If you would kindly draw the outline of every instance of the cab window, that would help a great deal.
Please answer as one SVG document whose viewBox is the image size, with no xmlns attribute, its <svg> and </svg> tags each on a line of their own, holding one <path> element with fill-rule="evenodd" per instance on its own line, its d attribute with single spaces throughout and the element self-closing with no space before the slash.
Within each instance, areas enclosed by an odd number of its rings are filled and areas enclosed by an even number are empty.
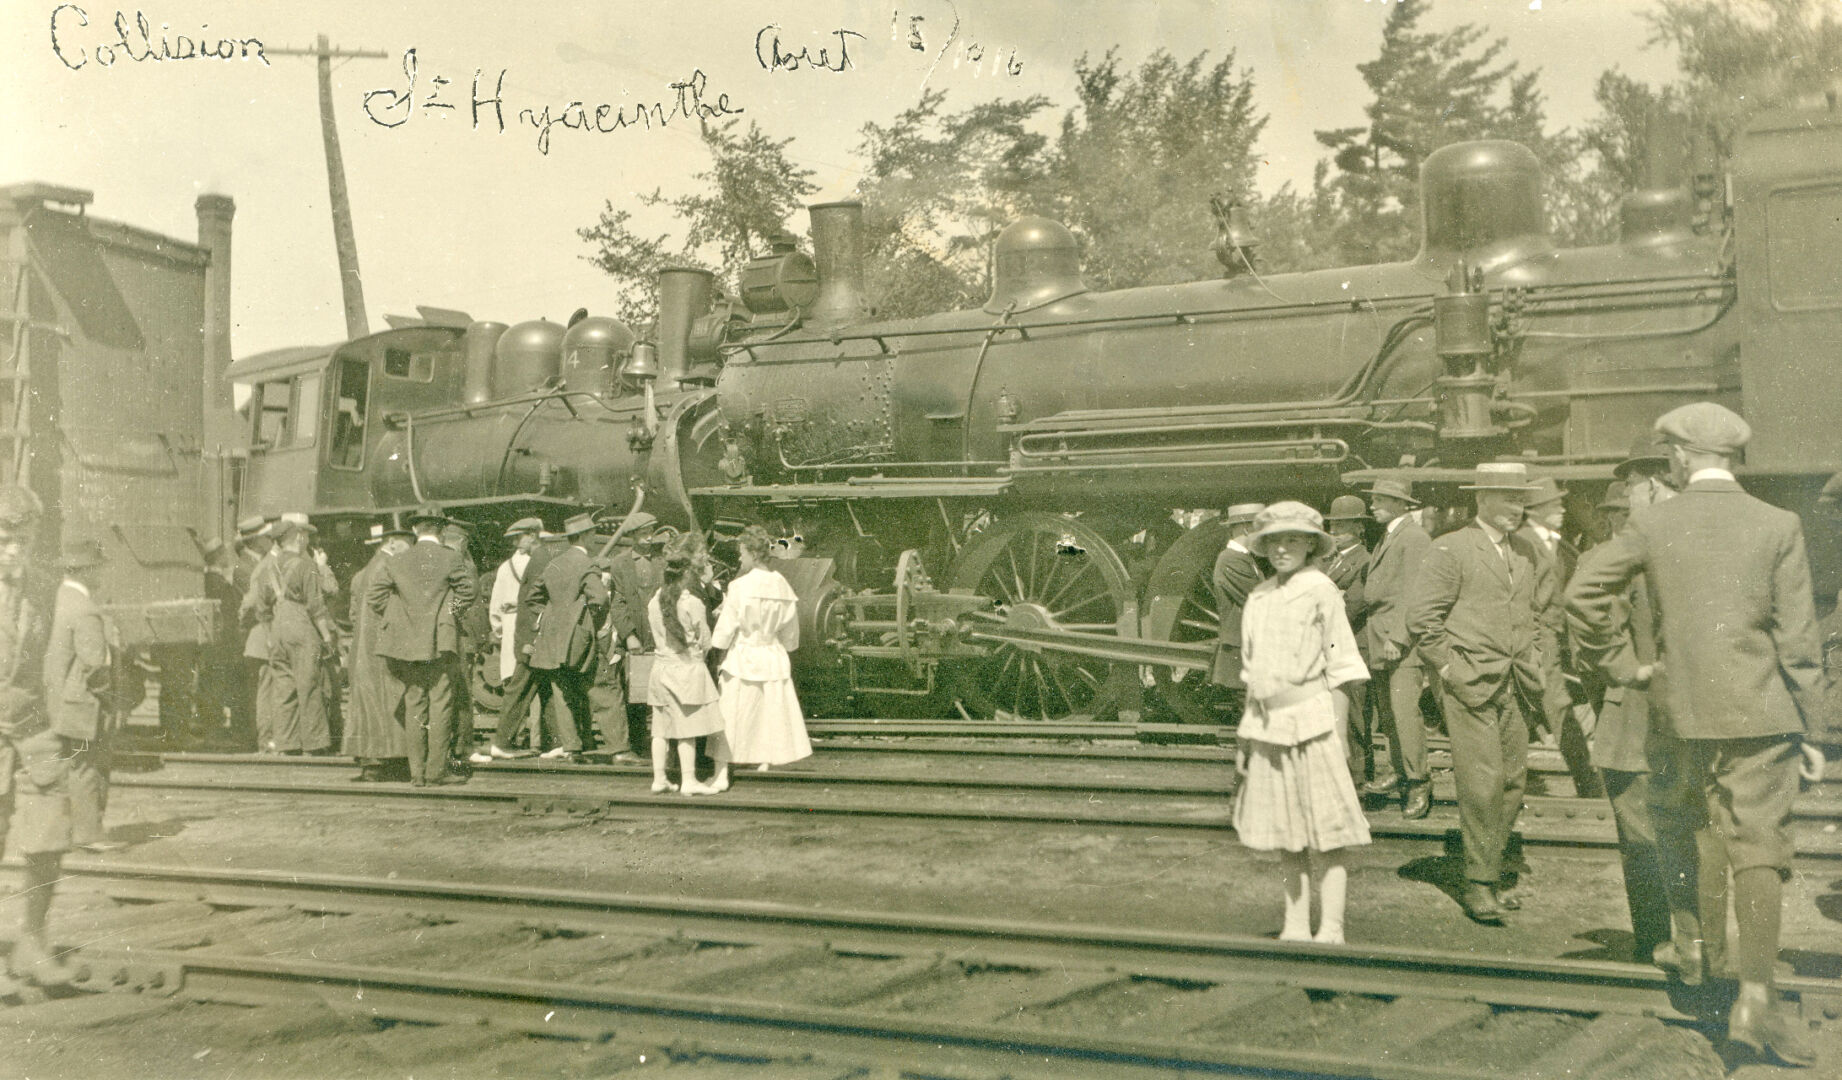
<svg viewBox="0 0 1842 1080">
<path fill-rule="evenodd" d="M 321 375 L 316 372 L 287 378 L 265 381 L 252 387 L 253 445 L 271 449 L 311 446 L 315 441 L 321 414 Z"/>
<path fill-rule="evenodd" d="M 389 377 L 420 382 L 431 382 L 433 377 L 435 354 L 425 352 L 416 352 L 406 348 L 391 347 L 384 350 L 383 373 Z"/>
<path fill-rule="evenodd" d="M 328 463 L 331 467 L 343 469 L 361 469 L 364 457 L 370 366 L 368 359 L 344 357 L 339 361 L 337 391 Z"/>
</svg>

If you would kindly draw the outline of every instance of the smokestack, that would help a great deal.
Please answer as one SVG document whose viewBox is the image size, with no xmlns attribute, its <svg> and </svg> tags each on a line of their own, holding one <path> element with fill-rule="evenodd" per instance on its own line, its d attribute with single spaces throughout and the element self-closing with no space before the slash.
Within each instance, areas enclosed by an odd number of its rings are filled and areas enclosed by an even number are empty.
<svg viewBox="0 0 1842 1080">
<path fill-rule="evenodd" d="M 865 292 L 862 246 L 863 206 L 857 200 L 813 205 L 809 207 L 813 253 L 819 279 L 819 296 L 808 315 L 810 322 L 820 325 L 849 323 L 864 318 L 868 311 Z"/>
<path fill-rule="evenodd" d="M 506 323 L 489 321 L 475 321 L 466 328 L 464 341 L 465 363 L 463 387 L 463 398 L 466 404 L 473 405 L 489 401 L 493 395 L 493 377 L 498 341 L 510 329 Z"/>
<path fill-rule="evenodd" d="M 693 322 L 710 309 L 714 278 L 712 274 L 700 269 L 679 267 L 661 270 L 658 279 L 659 304 L 657 334 L 661 386 L 669 387 L 689 377 L 692 365 L 689 349 L 689 338 Z"/>
<path fill-rule="evenodd" d="M 232 392 L 224 374 L 232 359 L 231 330 L 231 278 L 232 222 L 236 208 L 232 197 L 207 192 L 195 200 L 199 246 L 207 250 L 209 259 L 205 274 L 205 295 L 203 333 L 203 429 L 208 445 L 230 445 L 236 441 Z"/>
</svg>

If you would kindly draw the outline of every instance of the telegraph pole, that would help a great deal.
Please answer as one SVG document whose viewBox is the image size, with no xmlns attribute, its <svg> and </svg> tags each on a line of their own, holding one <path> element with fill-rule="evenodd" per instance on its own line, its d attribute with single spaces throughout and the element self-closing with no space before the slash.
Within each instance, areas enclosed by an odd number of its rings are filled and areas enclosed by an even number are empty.
<svg viewBox="0 0 1842 1080">
<path fill-rule="evenodd" d="M 360 338 L 369 333 L 353 227 L 334 112 L 330 74 L 332 58 L 388 58 L 389 54 L 382 51 L 333 49 L 326 34 L 319 34 L 315 49 L 268 48 L 264 51 L 271 56 L 312 56 L 317 58 L 319 103 L 335 241 L 342 289 L 348 338 Z"/>
</svg>

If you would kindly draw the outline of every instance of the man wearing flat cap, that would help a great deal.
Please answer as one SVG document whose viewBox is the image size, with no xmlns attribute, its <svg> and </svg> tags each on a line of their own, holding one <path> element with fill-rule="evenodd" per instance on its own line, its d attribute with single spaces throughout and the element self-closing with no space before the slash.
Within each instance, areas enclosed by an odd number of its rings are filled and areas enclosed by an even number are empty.
<svg viewBox="0 0 1842 1080">
<path fill-rule="evenodd" d="M 410 782 L 418 786 L 465 782 L 450 770 L 453 658 L 460 644 L 456 612 L 471 601 L 476 583 L 458 553 L 440 543 L 440 530 L 449 520 L 439 507 L 427 504 L 409 515 L 408 522 L 416 538 L 407 550 L 382 562 L 366 592 L 368 605 L 380 618 L 375 652 L 386 659 L 392 676 L 402 687 L 401 707 L 408 741 Z"/>
<path fill-rule="evenodd" d="M 1539 714 L 1544 687 L 1536 616 L 1551 602 L 1552 582 L 1547 569 L 1515 534 L 1523 517 L 1523 500 L 1536 489 L 1521 463 L 1488 463 L 1477 466 L 1473 482 L 1462 489 L 1476 492 L 1477 512 L 1472 524 L 1434 539 L 1408 592 L 1406 623 L 1426 664 L 1440 677 L 1456 780 L 1467 885 L 1460 901 L 1469 917 L 1483 924 L 1500 925 L 1506 912 L 1522 905 L 1506 856 L 1525 791 L 1528 738 L 1527 716 Z"/>
<path fill-rule="evenodd" d="M 1375 679 L 1369 701 L 1375 714 L 1374 726 L 1388 729 L 1391 775 L 1377 777 L 1363 788 L 1366 794 L 1382 796 L 1400 793 L 1406 818 L 1426 818 L 1431 805 L 1424 719 L 1420 700 L 1428 679 L 1406 624 L 1406 592 L 1433 540 L 1413 512 L 1421 505 L 1407 482 L 1383 478 L 1371 488 L 1371 516 L 1384 530 L 1366 569 L 1361 596 L 1362 620 L 1358 638 Z"/>
<path fill-rule="evenodd" d="M 1675 734 L 1687 744 L 1691 780 L 1704 795 L 1712 827 L 1725 841 L 1739 930 L 1736 963 L 1741 988 L 1729 1014 L 1729 1041 L 1798 1066 L 1815 1062 L 1807 1026 L 1777 1005 L 1772 990 L 1784 881 L 1789 874 L 1792 843 L 1786 827 L 1800 778 L 1820 779 L 1825 756 L 1818 744 L 1836 741 L 1821 711 L 1822 671 L 1809 570 L 1800 519 L 1747 494 L 1734 478 L 1731 464 L 1752 433 L 1744 419 L 1717 403 L 1699 402 L 1667 412 L 1654 426 L 1667 445 L 1681 495 L 1634 516 L 1629 526 L 1578 572 L 1566 596 L 1569 615 L 1586 646 L 1609 648 L 1617 634 L 1617 602 L 1630 581 L 1641 573 L 1651 589 L 1661 629 L 1657 663 L 1608 673 L 1617 681 L 1641 686 L 1659 672 L 1668 674 L 1663 694 Z M 1673 953 L 1684 981 L 1700 981 L 1705 956 L 1694 942 L 1677 941 Z"/>
</svg>

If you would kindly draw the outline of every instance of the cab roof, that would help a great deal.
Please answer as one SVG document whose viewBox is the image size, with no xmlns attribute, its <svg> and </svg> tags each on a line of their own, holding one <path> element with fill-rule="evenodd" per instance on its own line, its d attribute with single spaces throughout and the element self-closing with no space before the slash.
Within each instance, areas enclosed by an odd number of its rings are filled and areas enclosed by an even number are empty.
<svg viewBox="0 0 1842 1080">
<path fill-rule="evenodd" d="M 316 346 L 300 346 L 281 348 L 247 356 L 233 361 L 226 370 L 225 377 L 232 381 L 259 381 L 262 376 L 322 364 L 340 347 L 342 343 Z"/>
</svg>

